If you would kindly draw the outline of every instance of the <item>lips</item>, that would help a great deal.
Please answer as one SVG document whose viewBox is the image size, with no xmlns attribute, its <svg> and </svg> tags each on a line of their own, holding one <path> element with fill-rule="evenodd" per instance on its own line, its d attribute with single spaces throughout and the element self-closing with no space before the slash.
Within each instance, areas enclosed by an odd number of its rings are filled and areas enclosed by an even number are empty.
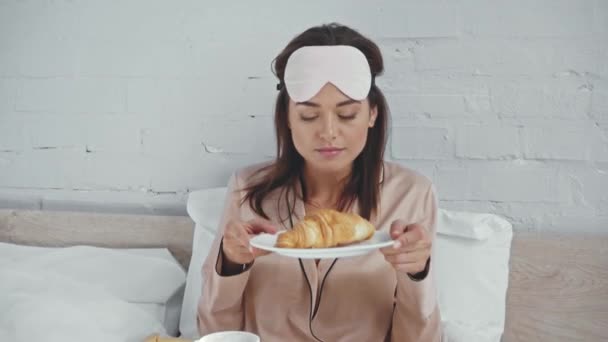
<svg viewBox="0 0 608 342">
<path fill-rule="evenodd" d="M 332 159 L 336 158 L 341 155 L 344 148 L 330 147 L 326 147 L 315 150 L 324 158 L 327 159 Z"/>
<path fill-rule="evenodd" d="M 323 148 L 317 149 L 317 151 L 322 152 L 326 152 L 328 153 L 342 151 L 343 149 L 344 148 L 330 147 L 325 147 L 327 148 Z"/>
</svg>

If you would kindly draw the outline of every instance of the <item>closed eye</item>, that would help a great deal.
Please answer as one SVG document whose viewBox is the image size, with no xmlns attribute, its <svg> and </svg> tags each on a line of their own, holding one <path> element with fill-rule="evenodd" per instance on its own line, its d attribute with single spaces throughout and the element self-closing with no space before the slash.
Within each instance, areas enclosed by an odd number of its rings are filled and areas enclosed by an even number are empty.
<svg viewBox="0 0 608 342">
<path fill-rule="evenodd" d="M 353 120 L 357 115 L 357 113 L 353 113 L 355 114 L 345 115 L 338 115 L 340 119 L 345 120 Z"/>
<path fill-rule="evenodd" d="M 301 115 L 300 118 L 302 121 L 306 121 L 308 122 L 313 121 L 319 116 L 305 116 Z"/>
</svg>

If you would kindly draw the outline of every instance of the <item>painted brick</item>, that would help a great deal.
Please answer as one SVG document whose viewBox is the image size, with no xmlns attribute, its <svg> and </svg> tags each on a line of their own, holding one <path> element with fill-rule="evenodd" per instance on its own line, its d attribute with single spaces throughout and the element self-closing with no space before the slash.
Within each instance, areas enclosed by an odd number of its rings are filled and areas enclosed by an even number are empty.
<svg viewBox="0 0 608 342">
<path fill-rule="evenodd" d="M 600 122 L 604 123 L 608 123 L 608 81 L 597 81 L 593 83 L 593 89 L 591 101 L 591 114 L 592 118 Z M 608 64 L 608 62 L 605 63 Z"/>
<path fill-rule="evenodd" d="M 4 116 L 13 113 L 15 108 L 15 101 L 17 89 L 17 83 L 16 79 L 0 78 L 0 116 Z"/>
<path fill-rule="evenodd" d="M 511 159 L 521 156 L 521 152 L 519 133 L 519 128 L 511 126 L 489 124 L 491 125 L 469 125 L 463 126 L 457 129 L 456 150 L 456 156 L 460 158 L 481 159 Z"/>
<path fill-rule="evenodd" d="M 139 125 L 132 117 L 118 117 L 114 115 L 85 117 L 80 115 L 62 116 L 63 120 L 59 120 L 54 116 L 29 115 L 24 121 L 28 145 L 34 148 L 63 148 L 67 147 L 93 151 L 139 152 L 141 140 Z"/>
<path fill-rule="evenodd" d="M 9 76 L 36 76 L 43 77 L 72 75 L 76 61 L 76 43 L 73 36 L 79 22 L 78 5 L 70 2 L 50 3 L 25 2 L 17 1 L 5 1 L 0 6 L 0 75 Z"/>
<path fill-rule="evenodd" d="M 260 162 L 269 159 L 269 157 L 260 157 L 259 155 L 239 154 L 240 155 L 221 153 L 208 153 L 196 156 L 179 156 L 181 155 L 155 157 L 154 160 L 156 166 L 146 172 L 150 179 L 150 189 L 155 192 L 168 193 L 176 191 L 190 191 L 212 187 L 225 186 L 230 175 L 237 169 L 251 164 Z M 168 172 L 175 177 L 167 177 Z M 213 168 L 207 167 L 214 164 Z"/>
<path fill-rule="evenodd" d="M 587 73 L 598 73 L 603 41 L 601 37 L 588 37 L 564 39 L 545 38 L 532 40 L 523 38 L 485 38 L 476 37 L 465 39 L 431 39 L 423 41 L 412 48 L 417 71 L 426 72 L 455 72 L 468 73 L 483 76 L 541 75 L 547 77 L 561 77 L 573 74 L 580 75 Z"/>
<path fill-rule="evenodd" d="M 385 75 L 382 75 L 376 79 L 378 85 L 383 81 L 387 74 L 404 73 L 413 73 L 415 68 L 414 63 L 414 47 L 417 45 L 416 42 L 408 39 L 388 39 L 378 38 L 374 40 L 381 50 L 384 59 Z"/>
<path fill-rule="evenodd" d="M 490 112 L 491 108 L 489 96 L 473 94 L 469 95 L 457 94 L 423 94 L 417 95 L 389 94 L 387 101 L 390 107 L 392 116 L 415 115 L 419 115 L 431 117 L 452 117 L 475 116 Z"/>
<path fill-rule="evenodd" d="M 77 184 L 83 176 L 84 171 L 83 152 L 79 150 L 65 149 L 46 149 L 44 150 L 33 150 L 8 154 L 0 158 L 0 187 L 21 188 L 44 188 L 71 189 L 73 184 Z M 114 166 L 110 167 L 108 163 L 98 170 L 112 170 Z"/>
<path fill-rule="evenodd" d="M 16 151 L 21 150 L 25 147 L 24 125 L 23 121 L 18 117 L 14 115 L 0 115 L 0 151 Z"/>
<path fill-rule="evenodd" d="M 493 108 L 500 115 L 504 117 L 545 117 L 575 119 L 582 119 L 587 117 L 590 109 L 591 99 L 591 89 L 585 81 L 574 79 L 549 79 L 542 82 L 538 81 L 532 82 L 523 80 L 504 82 L 495 82 L 491 87 Z"/>
<path fill-rule="evenodd" d="M 161 162 L 150 157 L 139 154 L 131 153 L 102 152 L 87 153 L 85 157 L 80 161 L 79 165 L 82 169 L 81 176 L 77 177 L 74 187 L 81 189 L 123 191 L 144 192 L 150 189 L 151 174 L 159 169 L 166 171 L 170 170 L 172 166 L 163 165 Z"/>
<path fill-rule="evenodd" d="M 524 152 L 525 157 L 529 159 L 544 159 L 573 160 L 584 161 L 588 160 L 603 161 L 608 161 L 608 139 L 602 130 L 597 126 L 591 123 L 585 122 L 557 121 L 546 121 L 539 124 L 528 125 L 522 129 Z"/>
<path fill-rule="evenodd" d="M 50 112 L 62 114 L 83 113 L 121 113 L 125 111 L 126 103 L 126 86 L 122 80 L 85 78 L 77 79 L 25 79 L 21 82 L 16 101 L 16 111 L 35 112 Z"/>
<path fill-rule="evenodd" d="M 567 187 L 557 185 L 565 184 L 565 180 L 561 177 L 556 169 L 536 162 L 529 162 L 517 161 L 487 161 L 463 164 L 442 163 L 437 166 L 437 172 L 436 176 L 438 189 L 442 189 L 443 199 L 450 200 L 473 200 L 506 202 L 510 201 L 517 202 L 553 202 L 568 201 L 570 197 L 570 192 Z"/>
<path fill-rule="evenodd" d="M 594 8 L 594 33 L 599 34 L 603 34 L 605 38 L 608 33 L 608 2 L 601 0 L 593 0 Z"/>
<path fill-rule="evenodd" d="M 451 148 L 449 131 L 445 128 L 435 127 L 393 127 L 391 134 L 391 156 L 396 159 L 432 159 L 447 159 L 451 157 L 453 153 Z"/>
<path fill-rule="evenodd" d="M 241 75 L 238 77 L 225 79 L 225 83 L 213 83 L 206 80 L 164 80 L 142 79 L 130 81 L 128 87 L 128 112 L 147 116 L 151 113 L 157 114 L 181 116 L 188 113 L 196 119 L 206 116 L 214 116 L 221 115 L 246 117 L 251 115 L 260 116 L 274 115 L 274 100 L 276 95 L 275 82 L 267 79 L 263 80 L 257 79 L 252 76 Z"/>
<path fill-rule="evenodd" d="M 375 36 L 390 37 L 412 37 L 416 38 L 437 37 L 457 37 L 461 35 L 462 27 L 462 18 L 457 3 L 437 1 L 421 2 L 410 2 L 396 1 L 386 6 L 382 6 L 376 10 L 381 12 L 376 17 L 377 26 Z M 369 7 L 379 7 L 375 4 L 369 3 Z"/>
<path fill-rule="evenodd" d="M 203 127 L 202 144 L 204 144 L 205 149 L 211 152 L 218 152 L 240 154 L 251 154 L 261 156 L 276 156 L 276 147 L 275 138 L 273 133 L 273 122 L 271 117 L 250 118 L 238 120 L 229 121 L 221 117 L 209 117 L 204 120 Z"/>
<path fill-rule="evenodd" d="M 579 203 L 589 207 L 595 207 L 600 203 L 604 203 L 608 202 L 608 192 L 605 190 L 608 189 L 608 165 L 603 165 L 599 165 L 595 167 L 586 166 L 571 167 L 564 171 L 564 172 L 570 180 L 575 193 L 576 198 Z"/>
<path fill-rule="evenodd" d="M 517 0 L 499 4 L 493 4 L 489 8 L 487 2 L 480 0 L 469 0 L 461 3 L 461 10 L 463 14 L 463 22 L 465 31 L 474 35 L 485 36 L 518 37 L 573 37 L 586 35 L 594 30 L 594 22 L 593 18 L 594 8 L 592 1 L 548 0 L 531 1 L 523 0 Z"/>
</svg>

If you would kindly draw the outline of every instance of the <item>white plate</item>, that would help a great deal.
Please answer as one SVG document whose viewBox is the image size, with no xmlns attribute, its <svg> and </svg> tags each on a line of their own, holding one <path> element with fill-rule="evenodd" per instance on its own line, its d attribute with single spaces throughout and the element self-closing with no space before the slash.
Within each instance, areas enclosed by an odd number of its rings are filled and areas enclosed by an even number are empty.
<svg viewBox="0 0 608 342">
<path fill-rule="evenodd" d="M 236 342 L 260 342 L 260 337 L 252 333 L 241 331 L 225 331 L 221 332 L 218 332 L 203 336 L 203 337 L 193 342 L 216 342 L 225 341 Z"/>
<path fill-rule="evenodd" d="M 269 251 L 293 258 L 314 259 L 321 259 L 334 258 L 349 257 L 361 255 L 368 253 L 374 250 L 392 245 L 393 241 L 387 231 L 377 231 L 371 239 L 358 243 L 344 246 L 329 248 L 311 248 L 307 249 L 293 248 L 284 248 L 274 247 L 279 233 L 275 234 L 261 234 L 254 237 L 250 240 L 250 245 L 256 248 Z"/>
</svg>

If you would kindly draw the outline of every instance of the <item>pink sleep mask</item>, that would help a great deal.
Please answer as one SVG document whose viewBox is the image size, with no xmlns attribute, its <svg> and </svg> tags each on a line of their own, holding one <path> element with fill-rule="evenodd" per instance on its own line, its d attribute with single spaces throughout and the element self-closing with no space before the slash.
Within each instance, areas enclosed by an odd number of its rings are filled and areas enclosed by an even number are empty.
<svg viewBox="0 0 608 342">
<path fill-rule="evenodd" d="M 343 45 L 334 45 L 330 46 L 308 46 L 302 47 L 293 52 L 289 58 L 285 69 L 284 82 L 288 93 L 293 101 L 302 102 L 309 100 L 317 94 L 326 83 L 330 82 L 347 96 L 355 100 L 362 100 L 367 97 L 372 83 L 372 76 L 368 62 L 364 54 L 355 47 Z"/>
</svg>

